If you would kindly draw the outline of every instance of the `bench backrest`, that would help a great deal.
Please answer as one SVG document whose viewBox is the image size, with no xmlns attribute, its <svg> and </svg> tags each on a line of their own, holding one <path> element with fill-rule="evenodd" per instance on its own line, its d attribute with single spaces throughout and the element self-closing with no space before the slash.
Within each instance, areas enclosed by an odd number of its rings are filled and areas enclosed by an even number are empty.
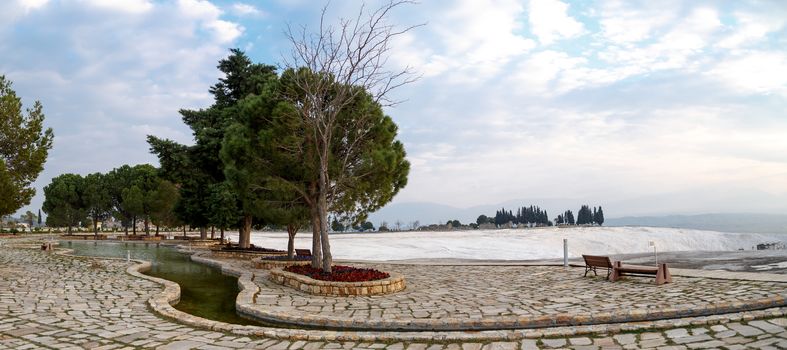
<svg viewBox="0 0 787 350">
<path fill-rule="evenodd" d="M 298 256 L 310 256 L 312 255 L 310 250 L 308 249 L 295 249 L 297 257 Z"/>
<path fill-rule="evenodd" d="M 586 255 L 582 254 L 583 258 L 587 266 L 591 266 L 609 268 L 613 267 L 611 260 L 608 256 L 600 256 Z"/>
</svg>

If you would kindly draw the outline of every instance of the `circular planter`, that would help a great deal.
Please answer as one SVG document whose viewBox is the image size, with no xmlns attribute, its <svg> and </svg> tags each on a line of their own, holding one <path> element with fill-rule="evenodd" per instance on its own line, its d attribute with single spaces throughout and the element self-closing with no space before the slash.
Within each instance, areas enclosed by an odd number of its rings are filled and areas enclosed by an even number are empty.
<svg viewBox="0 0 787 350">
<path fill-rule="evenodd" d="M 269 279 L 276 283 L 290 287 L 303 292 L 316 295 L 339 296 L 365 296 L 389 294 L 401 291 L 405 289 L 405 281 L 403 275 L 396 273 L 389 273 L 390 277 L 385 279 L 362 282 L 338 282 L 318 280 L 302 275 L 285 271 L 281 269 L 272 269 L 269 275 Z"/>
</svg>

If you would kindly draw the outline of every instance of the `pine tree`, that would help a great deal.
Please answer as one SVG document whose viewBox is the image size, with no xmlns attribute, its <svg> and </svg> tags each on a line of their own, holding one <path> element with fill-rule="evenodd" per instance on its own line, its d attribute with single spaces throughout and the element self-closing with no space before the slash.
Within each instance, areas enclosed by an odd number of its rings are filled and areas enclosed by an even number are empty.
<svg viewBox="0 0 787 350">
<path fill-rule="evenodd" d="M 11 82 L 6 80 L 5 76 L 0 75 L 0 199 L 0 217 L 12 214 L 23 206 L 29 204 L 35 193 L 35 189 L 32 185 L 43 169 L 48 153 L 52 146 L 53 134 L 51 127 L 44 130 L 43 125 L 44 118 L 43 107 L 39 101 L 35 101 L 32 108 L 27 109 L 27 115 L 23 115 L 21 100 L 11 88 Z"/>
<path fill-rule="evenodd" d="M 604 215 L 603 210 L 601 206 L 599 206 L 597 211 L 595 217 L 594 221 L 600 226 L 602 226 L 604 222 Z"/>
</svg>

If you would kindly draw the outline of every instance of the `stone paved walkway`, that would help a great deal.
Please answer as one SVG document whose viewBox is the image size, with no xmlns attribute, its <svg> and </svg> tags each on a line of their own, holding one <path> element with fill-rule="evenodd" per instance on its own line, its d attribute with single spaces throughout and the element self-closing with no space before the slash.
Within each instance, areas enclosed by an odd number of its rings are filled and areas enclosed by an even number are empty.
<svg viewBox="0 0 787 350">
<path fill-rule="evenodd" d="M 518 328 L 540 326 L 624 322 L 735 311 L 750 305 L 781 306 L 787 298 L 787 283 L 760 281 L 726 280 L 686 277 L 674 277 L 674 283 L 656 286 L 651 278 L 633 277 L 621 282 L 612 283 L 601 278 L 582 277 L 583 268 L 565 269 L 561 267 L 527 266 L 458 266 L 384 265 L 376 264 L 372 266 L 385 271 L 396 271 L 406 276 L 407 290 L 392 295 L 337 298 L 307 294 L 268 281 L 266 270 L 255 270 L 255 280 L 261 290 L 254 300 L 259 311 L 274 316 L 322 326 L 345 327 L 365 327 L 375 329 L 421 329 L 454 330 Z"/>
<path fill-rule="evenodd" d="M 12 248 L 5 245 L 0 248 L 0 349 L 36 349 L 41 348 L 74 349 L 156 348 L 167 349 L 222 349 L 245 348 L 278 349 L 542 349 L 560 348 L 581 349 L 694 349 L 698 348 L 755 349 L 787 349 L 787 317 L 758 320 L 745 319 L 721 325 L 673 328 L 666 331 L 604 334 L 588 336 L 560 337 L 494 342 L 470 340 L 464 343 L 424 342 L 314 342 L 246 337 L 190 327 L 159 317 L 147 307 L 146 302 L 151 295 L 161 292 L 162 287 L 152 282 L 128 275 L 125 271 L 129 264 L 122 261 L 77 258 L 46 253 L 33 249 Z"/>
</svg>

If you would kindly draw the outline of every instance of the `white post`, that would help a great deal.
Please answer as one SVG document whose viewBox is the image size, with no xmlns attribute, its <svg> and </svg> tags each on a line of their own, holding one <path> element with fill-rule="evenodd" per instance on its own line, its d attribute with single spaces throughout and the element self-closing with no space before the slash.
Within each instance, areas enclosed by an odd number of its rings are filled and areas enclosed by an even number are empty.
<svg viewBox="0 0 787 350">
<path fill-rule="evenodd" d="M 653 247 L 654 253 L 654 257 L 656 265 L 657 266 L 658 266 L 658 262 L 657 249 L 654 241 L 649 241 L 648 244 Z"/>
<path fill-rule="evenodd" d="M 568 246 L 567 239 L 564 238 L 563 241 L 563 260 L 564 268 L 567 269 L 568 267 Z"/>
<path fill-rule="evenodd" d="M 131 251 L 127 250 L 127 262 L 130 262 L 130 252 Z"/>
</svg>

